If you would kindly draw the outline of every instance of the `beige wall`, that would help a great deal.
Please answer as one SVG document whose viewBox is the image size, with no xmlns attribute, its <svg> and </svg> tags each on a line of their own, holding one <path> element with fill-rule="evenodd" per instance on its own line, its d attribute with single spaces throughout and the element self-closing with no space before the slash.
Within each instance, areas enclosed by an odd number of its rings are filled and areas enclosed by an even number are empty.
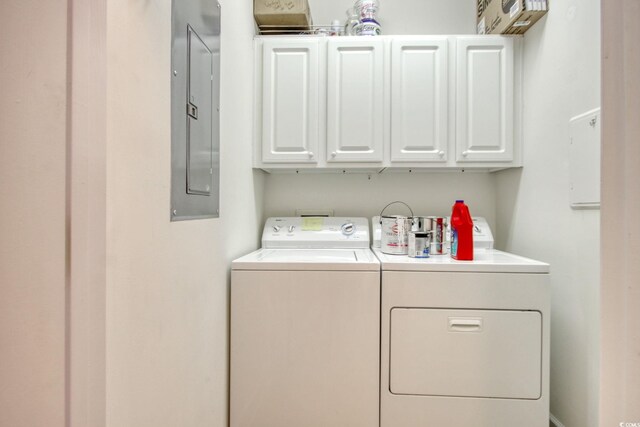
<svg viewBox="0 0 640 427">
<path fill-rule="evenodd" d="M 68 423 L 66 427 L 105 427 L 105 344 L 106 232 L 106 8 L 107 0 L 93 0 L 88 2 L 77 1 L 72 3 L 70 13 L 71 50 L 70 61 L 71 86 L 69 116 L 68 196 L 69 258 L 67 311 L 68 315 Z"/>
<path fill-rule="evenodd" d="M 524 169 L 497 173 L 497 242 L 499 248 L 548 262 L 551 266 L 552 303 L 551 330 L 551 411 L 558 421 L 568 427 L 594 427 L 598 425 L 599 332 L 600 216 L 598 210 L 571 210 L 569 196 L 569 119 L 600 106 L 600 0 L 558 0 L 551 2 L 551 11 L 524 35 Z"/>
<path fill-rule="evenodd" d="M 0 425 L 15 427 L 63 427 L 65 422 L 65 242 L 67 66 L 67 1 L 8 0 L 0 2 L 0 382 Z"/>
<path fill-rule="evenodd" d="M 640 304 L 640 225 L 638 221 L 640 206 L 640 120 L 640 86 L 637 81 L 640 74 L 640 30 L 636 23 L 640 20 L 640 2 L 633 0 L 616 2 L 603 2 L 603 122 L 602 169 L 603 173 L 602 192 L 603 201 L 602 210 L 603 261 L 602 268 L 602 336 L 601 427 L 640 424 L 640 312 L 638 308 Z"/>
<path fill-rule="evenodd" d="M 107 74 L 107 277 L 106 347 L 107 425 L 111 427 L 180 427 L 227 426 L 228 324 L 229 267 L 232 259 L 257 247 L 262 214 L 262 176 L 251 169 L 252 61 L 253 18 L 251 0 L 221 1 L 223 12 L 221 114 L 221 191 L 220 218 L 169 223 L 170 183 L 170 68 L 171 1 L 138 2 L 115 0 L 108 3 L 107 28 L 108 65 Z"/>
</svg>

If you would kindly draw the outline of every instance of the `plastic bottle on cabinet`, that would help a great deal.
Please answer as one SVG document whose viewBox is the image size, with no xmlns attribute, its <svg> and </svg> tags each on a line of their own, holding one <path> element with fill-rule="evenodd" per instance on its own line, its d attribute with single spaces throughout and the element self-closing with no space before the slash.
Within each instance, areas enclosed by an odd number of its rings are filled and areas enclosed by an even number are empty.
<svg viewBox="0 0 640 427">
<path fill-rule="evenodd" d="M 359 16 L 357 11 L 352 8 L 347 10 L 347 18 L 344 30 L 344 34 L 348 36 L 352 36 L 356 35 L 356 30 L 355 30 L 359 23 Z"/>
<path fill-rule="evenodd" d="M 468 207 L 463 200 L 457 200 L 453 207 L 450 225 L 451 227 L 451 257 L 457 260 L 473 260 L 473 221 L 469 211 Z"/>
</svg>

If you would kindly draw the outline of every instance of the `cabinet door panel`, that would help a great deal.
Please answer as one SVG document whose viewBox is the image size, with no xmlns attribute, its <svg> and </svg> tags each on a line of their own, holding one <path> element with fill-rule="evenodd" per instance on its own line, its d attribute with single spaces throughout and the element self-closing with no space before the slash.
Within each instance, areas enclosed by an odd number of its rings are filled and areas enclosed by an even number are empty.
<svg viewBox="0 0 640 427">
<path fill-rule="evenodd" d="M 358 41 L 330 40 L 328 45 L 327 144 L 327 161 L 332 162 L 381 162 L 383 158 L 384 82 L 383 76 L 384 70 L 383 45 L 382 40 Z"/>
<path fill-rule="evenodd" d="M 514 63 L 513 40 L 508 38 L 492 38 L 462 37 L 457 39 L 457 65 L 456 146 L 457 150 L 456 157 L 457 162 L 472 162 L 513 161 L 514 132 L 513 125 L 514 113 L 513 109 L 514 101 Z"/>
<path fill-rule="evenodd" d="M 392 67 L 391 144 L 391 161 L 396 162 L 407 162 L 424 161 L 447 162 L 448 128 L 448 44 L 446 38 L 416 39 L 399 39 L 393 40 L 392 49 Z"/>
<path fill-rule="evenodd" d="M 263 50 L 263 115 L 262 160 L 266 163 L 284 163 L 288 162 L 303 163 L 313 163 L 317 162 L 318 134 L 319 85 L 318 72 L 319 67 L 318 52 L 318 42 L 314 40 L 285 41 L 265 40 Z"/>
</svg>

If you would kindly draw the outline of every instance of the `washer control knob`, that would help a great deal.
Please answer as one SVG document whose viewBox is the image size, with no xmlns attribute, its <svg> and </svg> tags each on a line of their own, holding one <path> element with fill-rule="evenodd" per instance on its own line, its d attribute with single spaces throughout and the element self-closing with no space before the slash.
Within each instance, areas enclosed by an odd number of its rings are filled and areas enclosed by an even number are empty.
<svg viewBox="0 0 640 427">
<path fill-rule="evenodd" d="M 291 233 L 294 231 L 295 227 L 294 225 L 290 225 L 288 228 L 288 232 Z"/>
<path fill-rule="evenodd" d="M 273 227 L 273 231 L 276 232 L 276 233 L 280 231 L 281 227 L 281 226 L 276 225 L 274 226 Z"/>
<path fill-rule="evenodd" d="M 349 222 L 342 225 L 341 228 L 342 233 L 347 236 L 352 235 L 355 231 L 355 226 L 354 224 Z"/>
</svg>

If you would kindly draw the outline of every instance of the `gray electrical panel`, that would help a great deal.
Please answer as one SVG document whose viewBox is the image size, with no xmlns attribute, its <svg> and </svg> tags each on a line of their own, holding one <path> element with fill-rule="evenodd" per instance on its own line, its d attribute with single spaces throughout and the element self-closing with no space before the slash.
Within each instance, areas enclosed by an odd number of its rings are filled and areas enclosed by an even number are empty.
<svg viewBox="0 0 640 427">
<path fill-rule="evenodd" d="M 220 4 L 215 0 L 173 0 L 172 9 L 171 127 L 172 145 L 171 221 L 204 218 L 214 218 L 219 216 L 219 158 L 220 64 L 220 37 L 221 21 Z"/>
</svg>

